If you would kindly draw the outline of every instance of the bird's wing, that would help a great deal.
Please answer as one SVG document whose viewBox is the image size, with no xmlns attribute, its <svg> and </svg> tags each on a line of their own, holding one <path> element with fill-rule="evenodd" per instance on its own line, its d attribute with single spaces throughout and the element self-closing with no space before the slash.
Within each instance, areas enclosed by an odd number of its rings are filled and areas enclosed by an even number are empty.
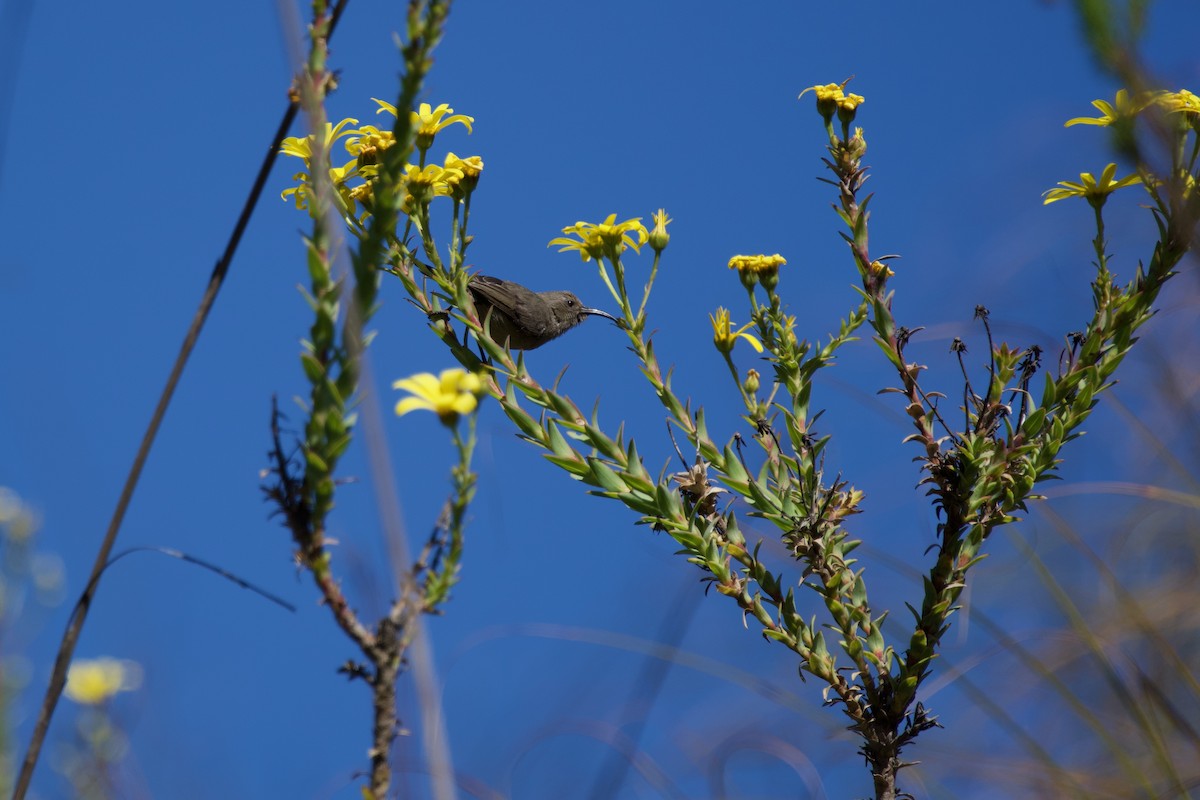
<svg viewBox="0 0 1200 800">
<path fill-rule="evenodd" d="M 476 298 L 481 298 L 510 318 L 514 317 L 516 310 L 520 303 L 512 291 L 506 291 L 504 287 L 507 282 L 500 279 L 485 275 L 477 274 L 471 278 L 468 284 L 468 288 Z"/>
</svg>

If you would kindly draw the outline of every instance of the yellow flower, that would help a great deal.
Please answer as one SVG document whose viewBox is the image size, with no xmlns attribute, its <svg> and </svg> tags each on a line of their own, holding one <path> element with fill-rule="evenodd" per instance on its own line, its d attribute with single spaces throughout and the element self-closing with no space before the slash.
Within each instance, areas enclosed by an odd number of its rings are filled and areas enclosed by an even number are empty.
<svg viewBox="0 0 1200 800">
<path fill-rule="evenodd" d="M 456 199 L 461 199 L 477 186 L 483 167 L 481 156 L 460 157 L 450 151 L 446 156 L 444 162 L 444 171 L 447 176 L 446 180 L 451 190 L 451 195 Z"/>
<path fill-rule="evenodd" d="M 378 163 L 380 153 L 395 144 L 394 132 L 386 130 L 382 130 L 372 125 L 366 125 L 348 132 L 351 136 L 345 144 L 345 149 L 350 155 L 355 156 L 360 167 L 373 166 Z"/>
<path fill-rule="evenodd" d="M 1125 186 L 1141 183 L 1141 178 L 1136 174 L 1114 181 L 1113 180 L 1117 167 L 1116 163 L 1110 163 L 1104 170 L 1098 181 L 1091 173 L 1080 173 L 1081 182 L 1059 182 L 1059 188 L 1053 188 L 1044 193 L 1044 205 L 1063 199 L 1076 196 L 1085 198 L 1092 206 L 1097 208 L 1103 205 L 1110 193 Z"/>
<path fill-rule="evenodd" d="M 461 123 L 467 128 L 468 133 L 472 132 L 473 118 L 465 115 L 455 114 L 448 104 L 441 104 L 432 110 L 430 104 L 422 103 L 417 111 L 411 113 L 412 125 L 415 131 L 417 148 L 422 151 L 428 150 L 432 143 L 436 134 L 452 124 Z"/>
<path fill-rule="evenodd" d="M 395 408 L 395 412 L 399 417 L 415 410 L 429 410 L 435 412 L 444 424 L 453 425 L 461 414 L 469 414 L 477 408 L 479 398 L 485 391 L 482 379 L 477 375 L 458 368 L 443 370 L 437 377 L 430 373 L 422 373 L 394 382 L 393 388 L 409 392 L 413 396 L 400 399 Z"/>
<path fill-rule="evenodd" d="M 886 278 L 892 277 L 895 275 L 894 271 L 887 266 L 882 260 L 875 260 L 870 263 L 869 268 L 870 274 L 877 276 L 881 275 Z"/>
<path fill-rule="evenodd" d="M 865 97 L 853 93 L 845 94 L 836 101 L 840 110 L 849 112 L 854 111 L 865 101 Z"/>
<path fill-rule="evenodd" d="M 854 120 L 857 108 L 865 101 L 865 97 L 855 94 L 844 94 L 836 101 L 838 110 L 838 117 L 841 122 L 847 125 Z"/>
<path fill-rule="evenodd" d="M 445 156 L 444 167 L 447 169 L 453 169 L 461 171 L 467 179 L 479 177 L 482 171 L 484 165 L 480 156 L 472 156 L 464 158 L 458 156 L 451 151 Z"/>
<path fill-rule="evenodd" d="M 658 253 L 665 249 L 669 242 L 670 237 L 667 231 L 667 225 L 672 221 L 667 215 L 664 209 L 661 208 L 651 216 L 654 223 L 654 227 L 650 232 L 648 238 L 648 242 L 652 248 Z"/>
<path fill-rule="evenodd" d="M 450 125 L 461 122 L 471 134 L 474 118 L 464 115 L 455 115 L 448 104 L 441 104 L 434 109 L 427 103 L 421 103 L 417 111 L 411 112 L 411 123 L 416 136 L 416 146 L 423 151 L 428 150 L 436 134 Z M 398 117 L 397 108 L 392 104 L 375 98 L 371 98 L 379 107 L 376 114 L 386 112 Z"/>
<path fill-rule="evenodd" d="M 298 209 L 303 210 L 308 208 L 311 191 L 309 174 L 305 172 L 298 172 L 293 176 L 293 180 L 298 180 L 298 185 L 281 191 L 281 198 L 286 201 L 290 195 L 296 203 Z M 330 167 L 329 172 L 330 179 L 335 189 L 348 198 L 350 190 L 345 185 L 350 179 L 360 175 L 355 161 L 350 161 L 341 167 Z"/>
<path fill-rule="evenodd" d="M 431 164 L 421 168 L 411 164 L 406 166 L 405 184 L 408 192 L 417 203 L 427 203 L 436 196 L 450 196 L 452 192 L 452 184 L 463 179 L 463 174 L 461 170 L 445 168 Z"/>
<path fill-rule="evenodd" d="M 1081 117 L 1070 119 L 1065 124 L 1065 128 L 1078 124 L 1102 126 L 1108 126 L 1135 116 L 1147 106 L 1152 100 L 1151 96 L 1144 94 L 1132 99 L 1126 89 L 1119 89 L 1116 94 L 1112 104 L 1102 100 L 1094 100 L 1091 104 L 1102 113 L 1102 117 L 1094 118 Z"/>
<path fill-rule="evenodd" d="M 559 252 L 570 250 L 578 250 L 585 262 L 594 258 L 599 260 L 603 255 L 615 260 L 628 247 L 632 247 L 636 252 L 640 252 L 639 248 L 648 241 L 649 233 L 639 218 L 632 218 L 616 224 L 616 213 L 609 215 L 603 223 L 596 224 L 579 221 L 573 225 L 562 229 L 563 234 L 577 236 L 578 240 L 565 237 L 559 237 L 551 240 L 547 246 L 561 245 Z M 634 233 L 638 236 L 636 243 L 630 235 Z"/>
<path fill-rule="evenodd" d="M 757 352 L 761 353 L 763 349 L 758 339 L 745 331 L 751 327 L 754 323 L 749 323 L 734 331 L 730 316 L 730 311 L 720 306 L 714 314 L 709 314 L 714 332 L 714 344 L 721 353 L 729 355 L 739 338 L 745 339 Z"/>
<path fill-rule="evenodd" d="M 1200 114 L 1200 97 L 1185 89 L 1175 92 L 1161 92 L 1155 96 L 1154 102 L 1169 113 L 1181 113 L 1188 117 L 1194 122 Z"/>
<path fill-rule="evenodd" d="M 729 269 L 737 269 L 743 285 L 751 289 L 756 282 L 761 281 L 766 288 L 771 289 L 777 284 L 777 276 L 779 267 L 786 264 L 786 260 L 780 254 L 768 255 L 737 255 L 731 258 L 728 264 Z"/>
<path fill-rule="evenodd" d="M 313 135 L 302 137 L 287 137 L 282 141 L 280 153 L 304 159 L 307 164 L 311 162 L 312 152 Z M 339 138 L 350 135 L 356 131 L 344 129 L 349 125 L 356 124 L 358 120 L 351 118 L 345 118 L 335 126 L 327 121 L 324 127 L 324 147 L 327 153 L 334 142 Z"/>
<path fill-rule="evenodd" d="M 355 202 L 363 208 L 365 212 L 362 219 L 372 212 L 374 199 L 372 183 L 367 182 L 357 186 L 349 190 L 348 195 L 349 200 Z"/>
<path fill-rule="evenodd" d="M 817 109 L 820 114 L 828 123 L 832 118 L 833 114 L 838 110 L 840 101 L 845 97 L 844 90 L 845 83 L 835 84 L 831 84 L 811 86 L 802 91 L 797 99 L 801 98 L 810 91 L 815 92 Z"/>
<path fill-rule="evenodd" d="M 836 104 L 844 95 L 844 84 L 832 84 L 816 85 L 807 88 L 800 93 L 798 99 L 810 91 L 814 92 L 818 103 L 832 103 Z"/>
<path fill-rule="evenodd" d="M 136 662 L 109 658 L 81 659 L 74 661 L 69 668 L 64 694 L 71 700 L 84 705 L 97 705 L 106 701 L 121 691 L 132 691 L 140 686 L 142 670 Z"/>
</svg>

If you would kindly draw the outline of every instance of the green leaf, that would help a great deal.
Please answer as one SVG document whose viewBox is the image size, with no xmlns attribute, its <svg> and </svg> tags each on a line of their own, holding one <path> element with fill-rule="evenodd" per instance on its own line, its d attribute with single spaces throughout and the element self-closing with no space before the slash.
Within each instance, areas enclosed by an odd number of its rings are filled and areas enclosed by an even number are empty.
<svg viewBox="0 0 1200 800">
<path fill-rule="evenodd" d="M 568 460 L 573 460 L 572 457 L 576 455 L 575 451 L 565 439 L 562 435 L 557 426 L 552 422 L 548 422 L 545 427 L 549 441 L 549 447 L 553 454 L 561 459 Z"/>
<path fill-rule="evenodd" d="M 627 493 L 630 489 L 613 470 L 600 459 L 589 457 L 587 461 L 594 484 L 599 486 L 607 491 L 619 493 Z"/>
<path fill-rule="evenodd" d="M 544 456 L 547 460 L 569 473 L 574 477 L 579 478 L 589 474 L 590 470 L 586 462 L 581 459 L 577 456 L 573 458 L 563 458 L 547 453 Z M 540 444 L 534 440 L 533 444 Z"/>
</svg>

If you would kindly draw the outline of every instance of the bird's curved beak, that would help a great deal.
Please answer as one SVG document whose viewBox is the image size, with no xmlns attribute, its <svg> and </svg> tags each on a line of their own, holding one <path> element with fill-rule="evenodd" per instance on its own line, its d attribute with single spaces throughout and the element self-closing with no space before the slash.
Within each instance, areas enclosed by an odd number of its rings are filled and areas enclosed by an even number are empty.
<svg viewBox="0 0 1200 800">
<path fill-rule="evenodd" d="M 580 310 L 582 314 L 600 316 L 608 319 L 619 325 L 622 323 L 617 318 L 606 312 L 598 309 L 585 307 Z"/>
</svg>

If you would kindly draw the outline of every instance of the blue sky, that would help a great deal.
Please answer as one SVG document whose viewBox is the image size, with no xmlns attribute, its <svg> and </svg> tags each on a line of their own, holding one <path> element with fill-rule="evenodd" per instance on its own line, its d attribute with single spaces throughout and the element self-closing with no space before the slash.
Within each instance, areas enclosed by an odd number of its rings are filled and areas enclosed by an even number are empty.
<svg viewBox="0 0 1200 800">
<path fill-rule="evenodd" d="M 853 273 L 822 176 L 822 129 L 803 87 L 854 77 L 873 170 L 872 252 L 902 254 L 893 283 L 901 323 L 928 326 L 913 353 L 955 387 L 949 340 L 957 334 L 985 351 L 970 314 L 979 302 L 991 308 L 997 335 L 1057 352 L 1063 332 L 1082 327 L 1089 310 L 1090 210 L 1080 202 L 1041 207 L 1041 191 L 1112 161 L 1100 130 L 1062 127 L 1118 88 L 1094 68 L 1067 3 L 941 4 L 935 12 L 876 2 L 822 10 L 799 2 L 717 3 L 456 3 L 423 98 L 476 118 L 474 134 L 451 128 L 442 147 L 484 157 L 485 173 L 473 205 L 472 267 L 541 289 L 567 288 L 601 308 L 607 299 L 592 267 L 545 244 L 573 221 L 645 216 L 662 205 L 676 221 L 650 311 L 661 361 L 676 364 L 675 385 L 735 431 L 738 398 L 710 341 L 708 312 L 743 298 L 725 263 L 735 252 L 785 254 L 783 289 L 809 338 L 823 337 L 854 300 Z M 275 6 L 218 0 L 203 4 L 80 4 L 66 13 L 34 3 L 25 29 L 2 35 L 12 61 L 0 189 L 0 375 L 0 479 L 41 511 L 41 546 L 64 558 L 72 598 L 79 591 L 166 373 L 281 112 L 291 71 Z M 838 714 L 821 708 L 818 686 L 798 683 L 793 659 L 742 628 L 732 605 L 703 595 L 698 573 L 621 507 L 590 497 L 519 440 L 494 406 L 481 414 L 480 481 L 461 582 L 445 616 L 428 623 L 462 796 L 577 797 L 596 785 L 613 731 L 641 732 L 641 750 L 683 796 L 708 795 L 707 768 L 724 758 L 734 796 L 796 795 L 816 773 L 831 798 L 870 790 Z M 145 797 L 358 797 L 354 772 L 366 765 L 368 692 L 334 673 L 353 652 L 292 564 L 289 534 L 270 518 L 259 489 L 273 393 L 287 410 L 303 386 L 296 353 L 307 326 L 302 215 L 278 199 L 298 164 L 280 161 L 178 392 L 117 545 L 166 545 L 214 562 L 296 603 L 292 615 L 196 568 L 149 554 L 128 558 L 107 574 L 77 653 L 132 658 L 145 666 L 145 686 L 116 705 L 132 737 L 131 784 Z M 933 536 L 898 406 L 875 394 L 891 380 L 872 344 L 860 342 L 814 392 L 832 441 L 829 466 L 869 493 L 859 526 L 876 607 L 901 609 L 918 585 L 887 558 L 916 565 Z M 564 386 L 583 407 L 599 396 L 603 421 L 625 420 L 652 470 L 671 457 L 659 410 L 618 332 L 596 319 L 527 359 L 546 378 L 570 363 Z M 394 98 L 401 4 L 354 0 L 333 43 L 332 62 L 342 75 L 329 115 L 373 121 L 371 97 Z M 363 613 L 378 612 L 391 597 L 373 485 L 362 446 L 350 452 L 333 525 L 346 586 Z M 386 416 L 383 425 L 409 535 L 418 541 L 437 516 L 452 453 L 432 418 Z M 451 364 L 397 284 L 385 281 L 370 366 L 383 408 L 393 404 L 392 379 Z M 1154 6 L 1146 52 L 1167 87 L 1200 89 L 1196 3 L 1178 0 Z M 1116 412 L 1100 411 L 1062 473 L 1071 482 L 1127 479 L 1146 466 L 1125 457 L 1133 441 Z M 33 661 L 32 688 L 12 710 L 23 748 L 70 602 L 23 624 L 11 641 Z M 973 592 L 1022 624 L 1030 599 L 1003 597 L 1021 561 L 1000 536 Z M 1186 274 L 1167 290 L 1147 350 L 1196 330 L 1195 280 Z M 1152 227 L 1131 196 L 1109 223 L 1122 276 L 1145 250 Z M 708 669 L 673 663 L 659 694 L 649 698 L 646 644 L 675 638 Z M 911 753 L 929 764 L 912 778 L 966 791 L 938 761 L 955 745 L 953 732 L 933 732 Z M 418 735 L 401 745 L 406 797 L 426 795 Z M 972 718 L 968 703 L 948 689 L 934 703 L 949 723 Z M 668 796 L 632 769 L 619 797 Z M 43 797 L 68 796 L 48 759 L 35 782 Z M 992 646 L 980 630 L 953 637 L 961 659 Z M 403 680 L 401 719 L 421 727 L 410 676 Z M 1118 393 L 1133 409 L 1155 408 L 1136 381 Z M 1055 507 L 1082 512 L 1108 501 L 1066 498 Z M 73 708 L 63 705 L 51 736 L 68 734 Z M 1173 422 L 1147 415 L 1167 439 Z"/>
</svg>

